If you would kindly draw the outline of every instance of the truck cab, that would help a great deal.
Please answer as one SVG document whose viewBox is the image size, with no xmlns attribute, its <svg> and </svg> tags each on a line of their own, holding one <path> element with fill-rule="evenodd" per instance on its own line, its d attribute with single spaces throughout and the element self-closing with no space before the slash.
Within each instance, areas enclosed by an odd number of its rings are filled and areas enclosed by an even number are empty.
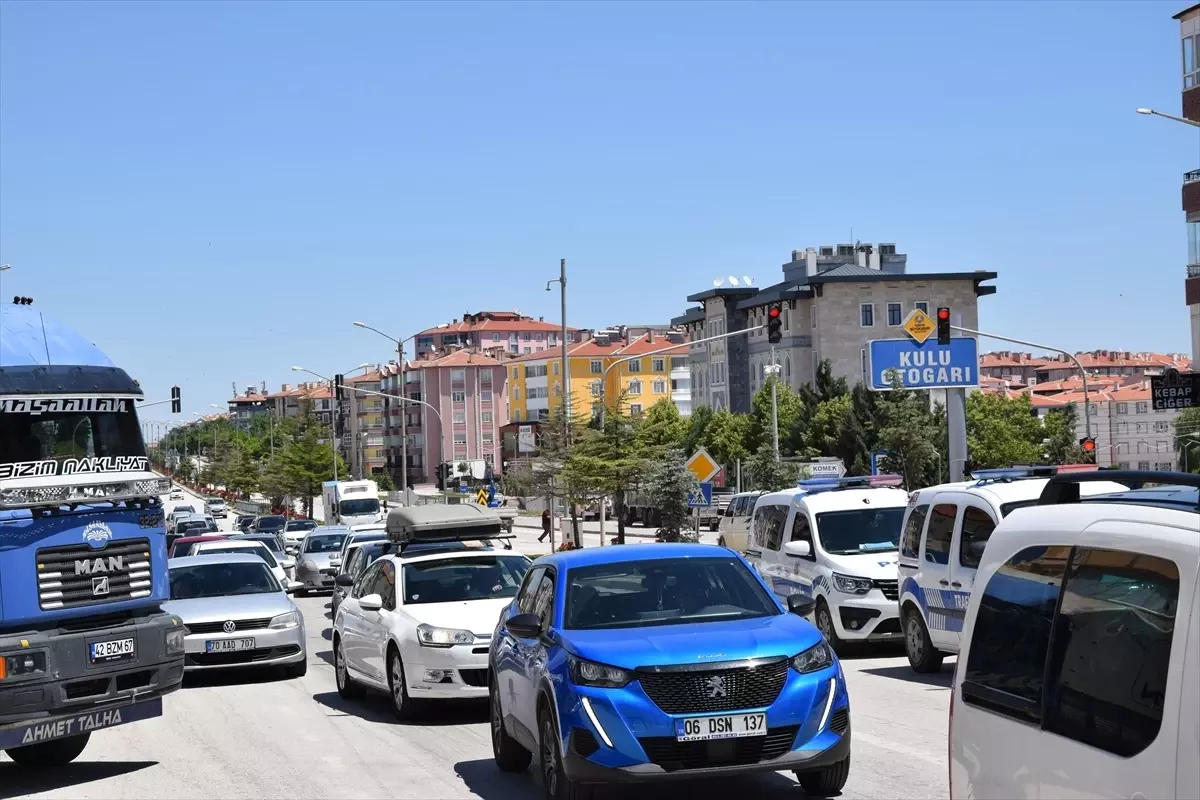
<svg viewBox="0 0 1200 800">
<path fill-rule="evenodd" d="M 382 523 L 385 518 L 380 506 L 378 485 L 375 481 L 367 480 L 357 481 L 328 481 L 323 484 L 322 499 L 326 525 L 340 524 L 350 527 Z"/>
</svg>

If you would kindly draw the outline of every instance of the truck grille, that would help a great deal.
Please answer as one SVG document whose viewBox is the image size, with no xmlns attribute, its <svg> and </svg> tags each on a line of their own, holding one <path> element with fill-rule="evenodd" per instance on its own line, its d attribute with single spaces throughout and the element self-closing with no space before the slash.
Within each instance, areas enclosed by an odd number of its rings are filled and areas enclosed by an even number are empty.
<svg viewBox="0 0 1200 800">
<path fill-rule="evenodd" d="M 101 604 L 151 596 L 152 574 L 149 539 L 137 539 L 111 542 L 96 550 L 87 544 L 58 546 L 38 549 L 36 555 L 40 609 L 52 610 Z"/>
<path fill-rule="evenodd" d="M 186 630 L 192 634 L 199 634 L 220 633 L 224 632 L 225 621 L 216 621 L 218 622 L 185 623 Z M 263 619 L 239 620 L 234 620 L 234 632 L 267 628 L 271 622 L 271 618 L 261 618 Z"/>
<path fill-rule="evenodd" d="M 789 667 L 786 659 L 777 662 L 700 671 L 638 672 L 637 676 L 644 692 L 660 709 L 669 714 L 716 712 L 768 707 L 775 701 L 784 685 Z"/>
<path fill-rule="evenodd" d="M 873 587 L 880 589 L 884 595 L 886 599 L 894 601 L 898 599 L 898 580 L 873 580 Z"/>
</svg>

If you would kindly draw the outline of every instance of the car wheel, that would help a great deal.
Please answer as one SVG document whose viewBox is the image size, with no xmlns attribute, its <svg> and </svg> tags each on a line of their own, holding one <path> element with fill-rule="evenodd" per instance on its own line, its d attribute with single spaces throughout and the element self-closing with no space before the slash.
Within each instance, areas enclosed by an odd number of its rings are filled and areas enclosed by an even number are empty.
<svg viewBox="0 0 1200 800">
<path fill-rule="evenodd" d="M 295 590 L 294 594 L 298 597 L 307 597 L 309 593 L 307 589 L 301 588 Z"/>
<path fill-rule="evenodd" d="M 906 614 L 905 621 L 905 650 L 912 669 L 918 673 L 932 673 L 940 670 L 944 654 L 934 648 L 924 624 L 919 613 L 909 609 Z"/>
<path fill-rule="evenodd" d="M 394 712 L 399 720 L 409 720 L 418 712 L 418 701 L 412 699 L 408 693 L 403 665 L 402 661 L 397 651 L 393 650 L 389 653 L 388 662 L 388 673 Z"/>
<path fill-rule="evenodd" d="M 334 644 L 335 675 L 338 693 L 342 698 L 353 699 L 362 697 L 365 692 L 364 688 L 349 676 L 344 655 L 341 638 L 336 638 Z"/>
<path fill-rule="evenodd" d="M 15 762 L 23 767 L 38 768 L 47 768 L 63 766 L 71 762 L 81 754 L 89 741 L 90 733 L 84 733 L 78 735 L 9 749 L 4 752 Z"/>
<path fill-rule="evenodd" d="M 532 759 L 532 754 L 509 735 L 504 725 L 499 692 L 494 679 L 489 682 L 491 736 L 495 763 L 502 772 L 519 773 L 527 769 Z"/>
<path fill-rule="evenodd" d="M 307 657 L 296 664 L 287 665 L 284 669 L 287 679 L 301 678 L 305 676 L 308 668 Z"/>
<path fill-rule="evenodd" d="M 839 793 L 844 786 L 848 779 L 850 767 L 850 755 L 844 759 L 829 766 L 806 772 L 798 772 L 794 774 L 807 796 L 829 796 Z"/>
<path fill-rule="evenodd" d="M 815 617 L 816 625 L 834 651 L 840 656 L 846 648 L 846 643 L 840 639 L 836 631 L 830 610 L 825 600 L 822 598 L 818 600 Z"/>
<path fill-rule="evenodd" d="M 549 800 L 591 800 L 594 795 L 593 787 L 580 784 L 570 779 L 566 774 L 563 766 L 558 736 L 552 713 L 544 707 L 539 716 L 539 769 L 542 780 L 544 799 Z"/>
</svg>

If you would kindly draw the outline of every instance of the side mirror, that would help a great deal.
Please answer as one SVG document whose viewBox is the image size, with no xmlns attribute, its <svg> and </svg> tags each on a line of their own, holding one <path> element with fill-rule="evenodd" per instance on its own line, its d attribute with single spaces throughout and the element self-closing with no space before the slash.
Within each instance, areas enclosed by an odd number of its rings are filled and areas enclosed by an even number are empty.
<svg viewBox="0 0 1200 800">
<path fill-rule="evenodd" d="M 339 558 L 331 558 L 329 562 L 330 568 L 339 568 L 343 561 Z"/>
<path fill-rule="evenodd" d="M 370 594 L 359 599 L 359 606 L 364 611 L 379 611 L 382 607 L 382 597 L 378 594 Z"/>
<path fill-rule="evenodd" d="M 541 633 L 541 621 L 538 615 L 531 613 L 516 614 L 504 622 L 504 626 L 509 632 L 518 638 L 531 639 L 538 637 Z"/>
<path fill-rule="evenodd" d="M 796 593 L 788 597 L 787 602 L 789 612 L 804 617 L 811 615 L 815 610 L 816 606 L 816 602 Z"/>
<path fill-rule="evenodd" d="M 791 557 L 802 558 L 806 558 L 811 556 L 811 546 L 809 542 L 801 540 L 802 541 L 790 541 L 785 543 L 783 548 L 785 554 Z"/>
<path fill-rule="evenodd" d="M 285 584 L 284 591 L 288 594 L 292 594 L 298 590 L 303 588 L 304 584 L 300 582 L 288 580 Z"/>
<path fill-rule="evenodd" d="M 347 573 L 341 573 L 335 579 L 335 585 L 348 588 L 353 586 L 355 582 L 355 578 Z"/>
<path fill-rule="evenodd" d="M 280 561 L 281 566 L 284 570 L 293 569 L 296 565 L 294 559 L 290 558 L 285 558 Z"/>
</svg>

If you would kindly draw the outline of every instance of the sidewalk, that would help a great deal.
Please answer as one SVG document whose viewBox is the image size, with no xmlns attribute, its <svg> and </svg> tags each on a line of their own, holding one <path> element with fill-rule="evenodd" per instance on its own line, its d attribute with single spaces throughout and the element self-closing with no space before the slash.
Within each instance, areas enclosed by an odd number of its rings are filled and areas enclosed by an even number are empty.
<svg viewBox="0 0 1200 800">
<path fill-rule="evenodd" d="M 512 532 L 516 538 L 513 542 L 513 548 L 533 557 L 552 552 L 549 539 L 538 542 L 541 531 L 540 517 L 529 516 L 525 517 L 518 516 Z M 626 527 L 626 545 L 653 544 L 656 538 L 656 529 L 649 529 L 638 527 Z M 584 548 L 601 547 L 598 522 L 588 522 L 584 529 Z M 612 541 L 616 536 L 616 525 L 606 520 L 606 534 L 603 546 L 611 546 Z M 717 534 L 703 531 L 700 538 L 701 543 L 716 544 Z M 559 519 L 555 517 L 554 536 L 555 548 L 562 543 L 562 533 L 558 527 Z"/>
</svg>

